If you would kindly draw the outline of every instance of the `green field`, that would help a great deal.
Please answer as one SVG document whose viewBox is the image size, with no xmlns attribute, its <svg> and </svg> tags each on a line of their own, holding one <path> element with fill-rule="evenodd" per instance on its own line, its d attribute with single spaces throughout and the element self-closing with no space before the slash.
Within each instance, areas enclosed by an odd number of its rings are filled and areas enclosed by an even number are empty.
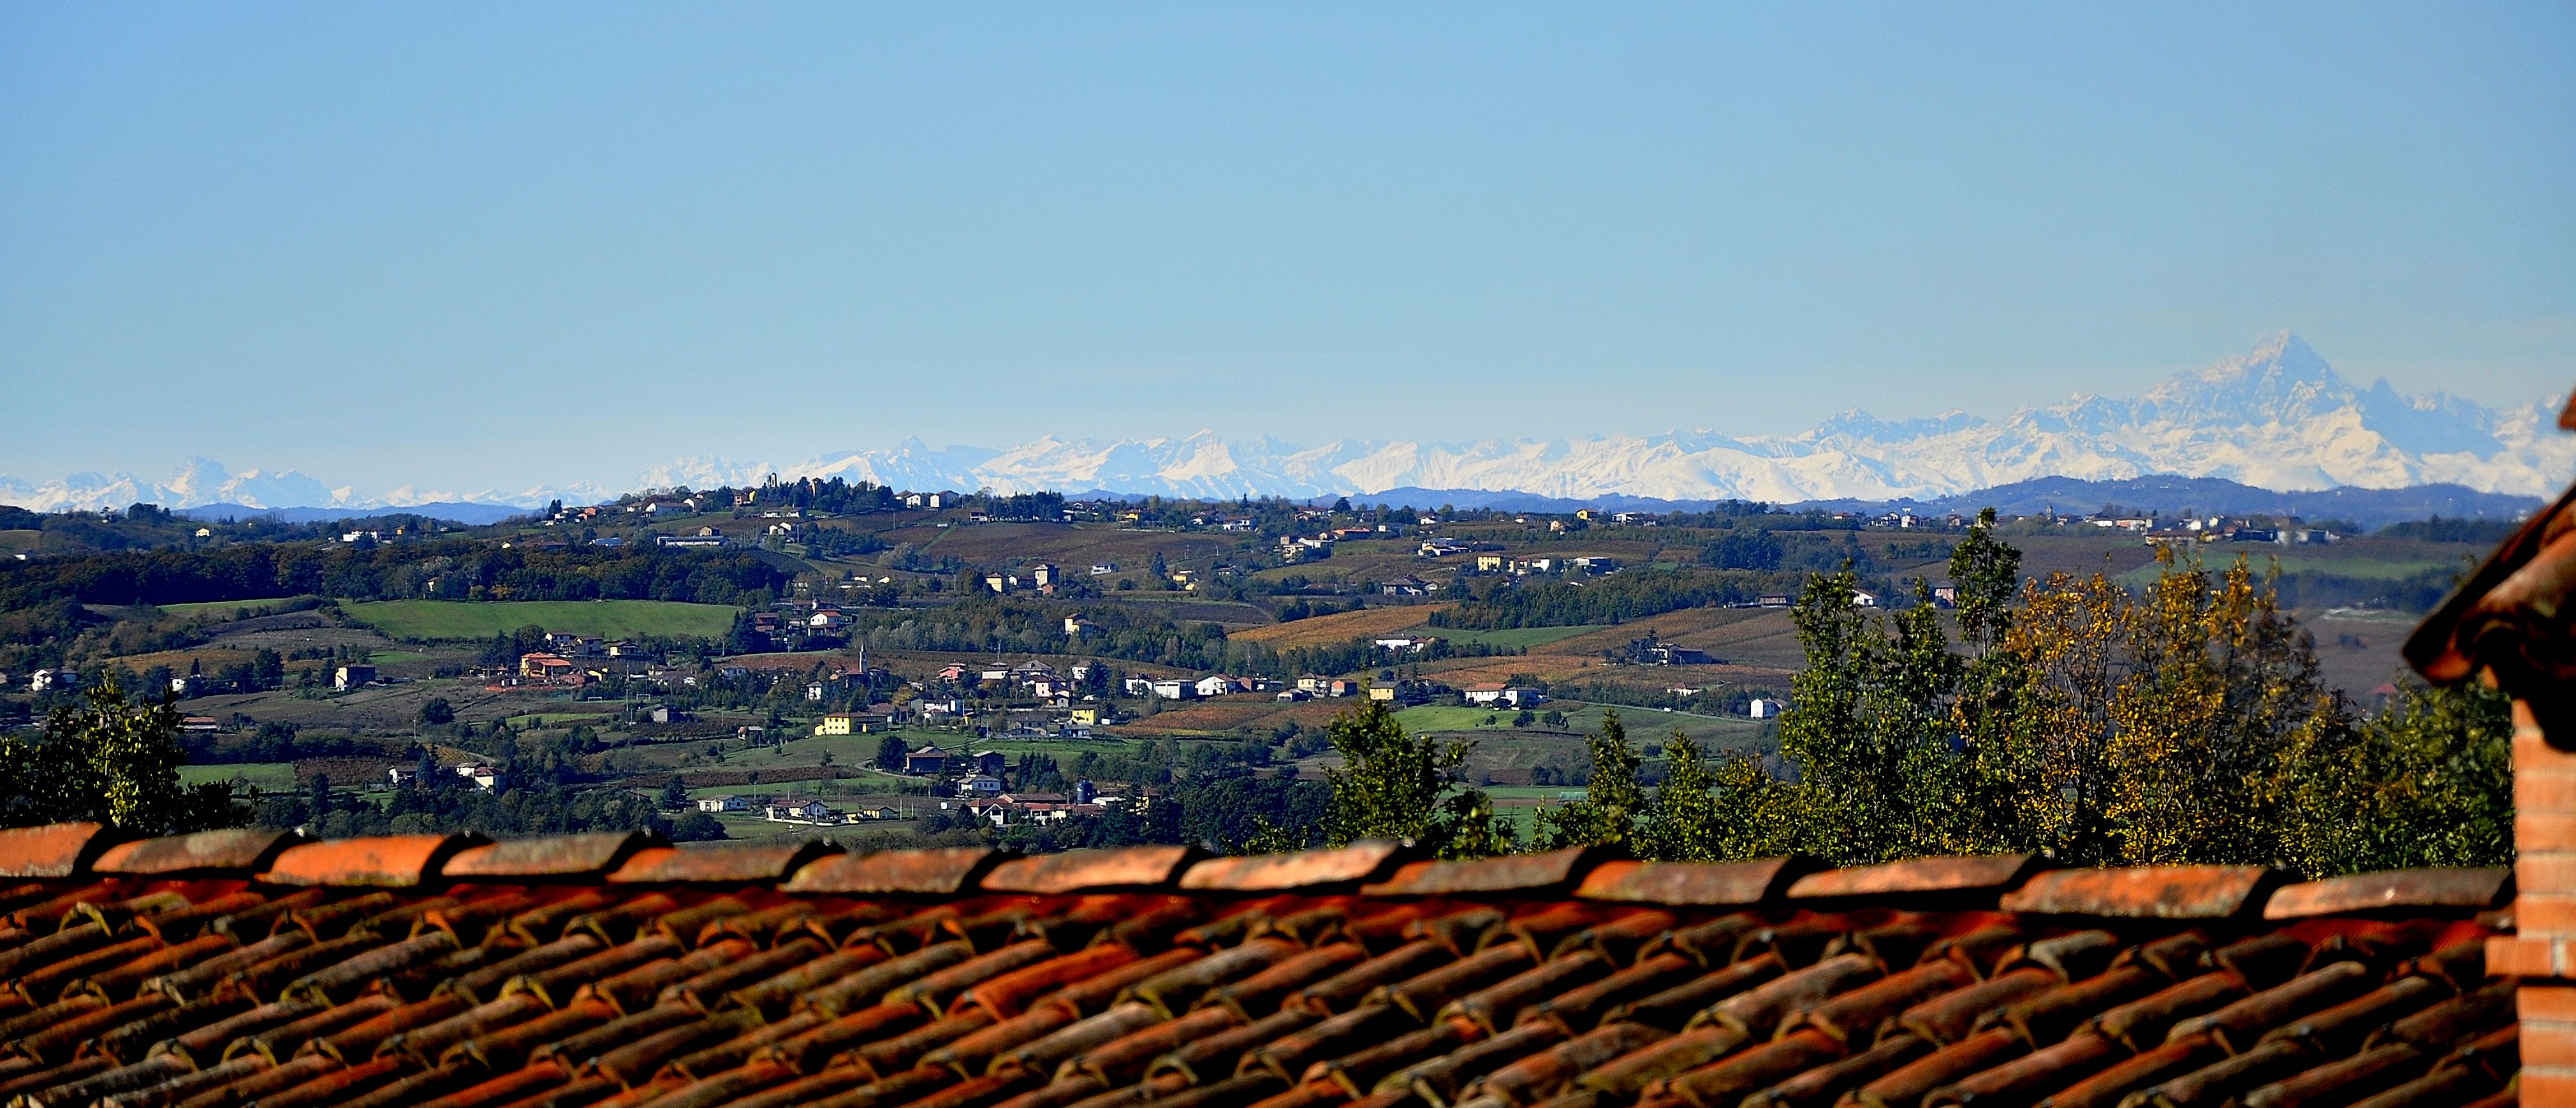
<svg viewBox="0 0 2576 1108">
<path fill-rule="evenodd" d="M 255 615 L 279 608 L 309 598 L 305 597 L 276 598 L 170 604 L 156 605 L 164 613 L 183 618 L 203 614 L 230 615 L 235 612 L 246 610 Z"/>
<path fill-rule="evenodd" d="M 614 638 L 653 636 L 721 637 L 729 631 L 738 609 L 729 606 L 642 600 L 485 602 L 405 600 L 344 604 L 343 611 L 352 619 L 401 640 L 486 639 L 530 624 L 554 631 Z"/>
<path fill-rule="evenodd" d="M 1603 630 L 1606 625 L 1576 625 L 1485 630 L 1424 627 L 1414 633 L 1442 638 L 1459 645 L 1481 645 L 1494 647 L 1527 648 L 1544 645 L 1579 635 Z"/>
<path fill-rule="evenodd" d="M 266 791 L 292 791 L 297 785 L 292 763 L 244 763 L 236 764 L 182 765 L 177 769 L 183 784 L 191 785 L 208 782 L 229 782 L 238 779 Z"/>
</svg>

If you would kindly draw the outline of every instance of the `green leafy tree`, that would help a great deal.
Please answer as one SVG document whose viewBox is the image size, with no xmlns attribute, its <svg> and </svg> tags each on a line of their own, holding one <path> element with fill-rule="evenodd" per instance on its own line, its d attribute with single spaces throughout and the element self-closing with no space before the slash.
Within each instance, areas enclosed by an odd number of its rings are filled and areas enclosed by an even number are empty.
<svg viewBox="0 0 2576 1108">
<path fill-rule="evenodd" d="M 2388 711 L 2362 722 L 2341 711 L 2319 714 L 2295 739 L 2259 797 L 2283 814 L 2282 845 L 2286 861 L 2312 878 L 2392 868 L 2510 865 L 2514 855 L 2510 700 L 2505 694 L 2474 684 L 2436 688 L 2408 681 Z"/>
<path fill-rule="evenodd" d="M 899 774 L 904 768 L 908 747 L 903 738 L 890 734 L 881 739 L 877 748 L 875 760 L 878 769 Z"/>
<path fill-rule="evenodd" d="M 1601 727 L 1587 738 L 1592 765 L 1586 797 L 1538 814 L 1534 842 L 1539 849 L 1556 849 L 1573 846 L 1633 846 L 1639 830 L 1638 822 L 1649 810 L 1650 802 L 1638 778 L 1640 759 L 1626 741 L 1623 724 L 1615 710 L 1606 712 Z"/>
<path fill-rule="evenodd" d="M 1497 817 L 1486 794 L 1459 781 L 1470 743 L 1442 743 L 1408 734 L 1383 703 L 1374 702 L 1334 720 L 1327 733 L 1345 766 L 1325 771 L 1332 798 L 1325 833 L 1334 846 L 1370 837 L 1414 841 L 1442 857 L 1472 857 L 1509 852 L 1515 839 L 1508 823 Z"/>
<path fill-rule="evenodd" d="M 435 726 L 448 724 L 454 722 L 456 715 L 450 702 L 442 697 L 433 697 L 422 705 L 419 714 L 420 722 L 425 725 Z"/>
<path fill-rule="evenodd" d="M 283 657 L 277 650 L 263 647 L 256 651 L 252 663 L 252 679 L 257 689 L 273 690 L 283 686 L 285 674 Z"/>
<path fill-rule="evenodd" d="M 233 801 L 228 785 L 183 786 L 176 771 L 186 758 L 178 740 L 180 715 L 170 703 L 136 704 L 112 680 L 91 689 L 79 706 L 59 708 L 51 714 L 33 743 L 15 734 L 0 736 L 0 823 L 16 826 L 75 821 L 97 821 L 142 834 L 164 834 L 242 825 L 253 813 Z"/>
</svg>

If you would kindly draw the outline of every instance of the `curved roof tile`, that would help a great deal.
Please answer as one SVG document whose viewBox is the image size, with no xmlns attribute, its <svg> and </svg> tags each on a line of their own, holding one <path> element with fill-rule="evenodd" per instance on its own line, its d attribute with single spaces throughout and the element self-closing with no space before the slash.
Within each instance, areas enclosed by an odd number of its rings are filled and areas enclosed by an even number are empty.
<svg viewBox="0 0 2576 1108">
<path fill-rule="evenodd" d="M 537 877 L 563 877 L 604 874 L 619 867 L 635 853 L 659 843 L 658 837 L 640 832 L 619 832 L 549 836 L 508 840 L 466 848 L 447 861 L 441 875 L 451 879 L 496 879 Z"/>
<path fill-rule="evenodd" d="M 783 880 L 803 866 L 821 857 L 841 853 L 840 848 L 824 842 L 810 840 L 791 844 L 693 844 L 647 847 L 635 851 L 622 865 L 607 874 L 606 880 L 613 884 L 648 883 L 729 884 L 771 883 Z"/>
<path fill-rule="evenodd" d="M 76 873 L 0 889 L 0 1097 L 42 1103 L 500 1106 L 509 1103 L 1014 1108 L 1265 1105 L 1269 1108 L 1879 1106 L 2347 1103 L 2482 1104 L 2517 1078 L 2514 984 L 2484 984 L 2490 939 L 2507 969 L 2524 953 L 2468 909 L 2503 886 L 2494 872 L 2368 874 L 2281 889 L 2271 904 L 2361 911 L 2268 922 L 2250 910 L 2276 876 L 2250 868 L 2190 867 L 2041 873 L 2011 895 L 2020 915 L 1959 895 L 2029 860 L 1947 860 L 1843 871 L 1814 899 L 1782 896 L 1791 863 L 1674 866 L 1560 855 L 1421 866 L 1397 897 L 1265 886 L 1351 872 L 1363 863 L 1322 851 L 1192 870 L 1186 848 L 1097 851 L 1013 861 L 980 849 L 825 856 L 780 875 L 801 848 L 645 849 L 626 865 L 655 883 L 596 881 L 608 843 L 559 839 L 517 849 L 565 874 L 362 891 Z M 401 837 L 294 846 L 276 868 L 330 884 L 435 871 L 424 859 L 455 840 Z"/>
<path fill-rule="evenodd" d="M 0 877 L 28 879 L 69 877 L 81 871 L 113 840 L 104 825 L 94 823 L 67 823 L 25 828 L 0 828 Z"/>
<path fill-rule="evenodd" d="M 1180 887 L 1189 890 L 1278 891 L 1354 885 L 1381 878 L 1415 851 L 1394 840 L 1364 840 L 1345 847 L 1266 855 L 1215 857 L 1194 864 L 1181 878 Z"/>
<path fill-rule="evenodd" d="M 2508 868 L 2427 868 L 2358 874 L 2284 886 L 2274 892 L 2264 907 L 2264 919 L 2282 920 L 2351 913 L 2443 909 L 2473 911 L 2498 907 L 2512 900 L 2513 874 Z"/>
<path fill-rule="evenodd" d="M 281 852 L 306 840 L 295 831 L 233 829 L 200 832 L 120 843 L 101 853 L 93 868 L 100 873 L 151 875 L 187 872 L 226 871 L 254 873 L 263 869 Z"/>
<path fill-rule="evenodd" d="M 868 854 L 845 853 L 825 856 L 799 868 L 783 889 L 791 893 L 953 895 L 973 889 L 992 867 L 1019 856 L 1017 852 L 980 847 L 885 851 Z"/>
<path fill-rule="evenodd" d="M 308 843 L 287 848 L 258 876 L 261 881 L 280 884 L 339 886 L 414 887 L 435 876 L 446 859 L 475 842 L 463 835 L 396 835 Z"/>
<path fill-rule="evenodd" d="M 2000 900 L 2006 911 L 2048 914 L 2175 919 L 2222 919 L 2245 914 L 2285 879 L 2285 872 L 2262 866 L 2181 865 L 2056 871 L 2036 875 Z"/>
<path fill-rule="evenodd" d="M 1601 847 L 1575 847 L 1546 852 L 1468 860 L 1414 862 L 1401 867 L 1385 881 L 1362 887 L 1362 893 L 1377 896 L 1450 896 L 1570 890 L 1594 866 L 1617 856 L 1621 852 Z"/>
<path fill-rule="evenodd" d="M 999 892 L 1062 893 L 1106 889 L 1153 888 L 1171 886 L 1187 866 L 1207 856 L 1205 851 L 1189 846 L 1138 846 L 1121 848 L 1078 850 L 1016 859 L 996 865 L 981 881 L 982 888 Z"/>
<path fill-rule="evenodd" d="M 1779 898 L 1794 880 L 1815 867 L 1815 861 L 1802 856 L 1728 863 L 1609 861 L 1592 868 L 1572 895 L 1582 899 L 1702 906 L 1747 906 Z"/>
</svg>

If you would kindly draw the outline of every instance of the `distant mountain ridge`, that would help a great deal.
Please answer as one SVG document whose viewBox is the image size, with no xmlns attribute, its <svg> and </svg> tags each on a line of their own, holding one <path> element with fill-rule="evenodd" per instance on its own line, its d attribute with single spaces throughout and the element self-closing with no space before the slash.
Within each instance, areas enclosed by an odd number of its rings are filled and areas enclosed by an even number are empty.
<svg viewBox="0 0 2576 1108">
<path fill-rule="evenodd" d="M 841 477 L 915 489 L 1071 490 L 1206 497 L 1369 495 L 1399 488 L 1478 490 L 1577 500 L 1624 496 L 1674 501 L 1741 499 L 1779 503 L 1941 497 L 2050 477 L 2112 482 L 2158 474 L 2221 478 L 2247 486 L 2294 491 L 2454 484 L 2479 491 L 2532 497 L 2555 490 L 2576 470 L 2576 439 L 2554 429 L 2554 400 L 2497 410 L 2441 394 L 2406 398 L 2383 381 L 2357 389 L 2303 341 L 2284 332 L 2242 356 L 2166 380 L 2134 400 L 2086 395 L 1991 422 L 1962 412 L 1890 422 L 1856 409 L 1795 437 L 1733 437 L 1712 431 L 1547 441 L 1338 441 L 1311 448 L 1270 439 L 1230 441 L 1206 432 L 1180 439 L 1064 440 L 1048 437 L 1010 449 L 928 446 L 915 438 L 886 451 L 840 453 L 793 465 L 737 465 L 713 458 L 685 460 L 646 473 L 645 486 L 744 484 L 766 477 Z"/>
<path fill-rule="evenodd" d="M 2384 381 L 2356 388 L 2299 338 L 2283 332 L 2242 356 L 2168 378 L 2132 400 L 2088 395 L 1990 420 L 1959 412 L 1895 421 L 1852 410 L 1799 435 L 1734 437 L 1710 430 L 1558 440 L 1353 441 L 1307 446 L 1270 439 L 1230 440 L 1205 432 L 1179 439 L 1039 440 L 1008 449 L 905 441 L 888 450 L 843 452 L 791 464 L 741 464 L 710 457 L 678 460 L 640 475 L 632 488 L 758 484 L 768 476 L 861 479 L 908 490 L 1071 491 L 1214 498 L 1368 496 L 1408 489 L 1509 493 L 1591 503 L 1622 497 L 1677 502 L 1741 499 L 1775 503 L 1927 501 L 2055 477 L 2108 483 L 2171 474 L 2288 492 L 2409 489 L 2443 485 L 2515 497 L 2545 496 L 2576 473 L 2576 439 L 2554 429 L 2554 400 L 2496 409 L 2447 395 L 2403 396 Z M 259 507 L 386 508 L 429 500 L 533 507 L 553 498 L 589 502 L 620 492 L 592 485 L 534 487 L 521 492 L 433 493 L 407 487 L 371 496 L 292 472 L 232 474 L 200 457 L 164 483 L 86 473 L 39 485 L 0 477 L 0 502 L 51 510 L 116 507 L 143 500 L 178 507 L 221 502 Z"/>
</svg>

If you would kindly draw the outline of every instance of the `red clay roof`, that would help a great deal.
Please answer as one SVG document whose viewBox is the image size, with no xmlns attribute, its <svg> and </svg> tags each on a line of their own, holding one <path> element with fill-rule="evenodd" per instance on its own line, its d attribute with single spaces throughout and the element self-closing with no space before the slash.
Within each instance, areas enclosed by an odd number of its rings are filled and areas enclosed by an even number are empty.
<svg viewBox="0 0 2576 1108">
<path fill-rule="evenodd" d="M 234 1106 L 1040 1108 L 1641 1108 L 2238 1105 L 2495 1105 L 2519 1070 L 2512 982 L 2489 982 L 2485 955 L 2511 884 L 2504 871 L 2410 871 L 2296 884 L 2259 867 L 2047 870 L 2034 858 L 1934 859 L 1837 872 L 1800 859 L 1710 865 L 1630 862 L 1587 849 L 1462 863 L 1411 861 L 1392 843 L 1245 860 L 1159 846 L 1022 859 L 978 849 L 852 855 L 827 846 L 673 847 L 609 835 L 479 845 L 434 835 L 268 847 L 246 838 L 151 840 L 100 856 L 96 827 L 0 833 L 0 872 L 45 875 L 0 891 L 0 1101 L 38 1105 Z"/>
</svg>

